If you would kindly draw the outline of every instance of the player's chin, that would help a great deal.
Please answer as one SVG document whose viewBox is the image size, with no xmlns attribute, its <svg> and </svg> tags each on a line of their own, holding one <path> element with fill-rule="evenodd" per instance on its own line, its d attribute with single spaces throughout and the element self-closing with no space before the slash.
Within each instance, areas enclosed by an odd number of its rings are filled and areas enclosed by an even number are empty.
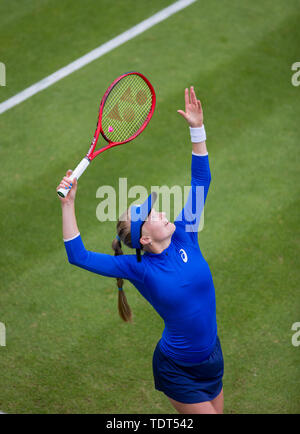
<svg viewBox="0 0 300 434">
<path fill-rule="evenodd" d="M 172 234 L 173 234 L 176 229 L 176 227 L 174 223 L 171 222 L 170 221 L 166 227 L 171 235 Z"/>
<path fill-rule="evenodd" d="M 168 223 L 164 225 L 163 231 L 164 237 L 170 237 L 174 232 L 176 228 L 176 227 L 173 222 L 168 222 Z"/>
</svg>

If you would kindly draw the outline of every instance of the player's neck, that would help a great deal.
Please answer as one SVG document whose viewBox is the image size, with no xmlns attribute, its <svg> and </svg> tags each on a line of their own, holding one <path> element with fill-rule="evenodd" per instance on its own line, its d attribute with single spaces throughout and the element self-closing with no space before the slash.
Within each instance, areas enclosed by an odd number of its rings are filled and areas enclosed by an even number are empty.
<svg viewBox="0 0 300 434">
<path fill-rule="evenodd" d="M 151 251 L 151 253 L 159 254 L 163 252 L 164 250 L 168 248 L 171 242 L 171 237 L 168 238 L 160 242 L 153 242 L 151 246 L 148 247 L 150 247 L 149 251 Z"/>
</svg>

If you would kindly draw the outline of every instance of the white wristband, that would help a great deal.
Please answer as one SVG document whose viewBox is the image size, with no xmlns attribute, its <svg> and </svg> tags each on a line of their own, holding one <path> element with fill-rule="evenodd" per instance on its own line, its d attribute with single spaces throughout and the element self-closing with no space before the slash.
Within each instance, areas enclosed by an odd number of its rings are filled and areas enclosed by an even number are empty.
<svg viewBox="0 0 300 434">
<path fill-rule="evenodd" d="M 199 143 L 205 141 L 206 141 L 206 135 L 204 125 L 203 123 L 202 127 L 196 128 L 188 127 L 190 128 L 190 132 L 191 138 L 192 143 Z"/>
</svg>

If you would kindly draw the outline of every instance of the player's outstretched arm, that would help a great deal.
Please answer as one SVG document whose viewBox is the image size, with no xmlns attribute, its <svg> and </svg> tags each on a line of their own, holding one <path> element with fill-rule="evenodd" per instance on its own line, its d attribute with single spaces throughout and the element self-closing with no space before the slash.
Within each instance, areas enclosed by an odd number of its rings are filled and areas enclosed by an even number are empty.
<svg viewBox="0 0 300 434">
<path fill-rule="evenodd" d="M 77 224 L 75 213 L 75 207 L 74 205 L 77 187 L 77 180 L 75 177 L 73 181 L 68 180 L 72 172 L 71 170 L 68 170 L 65 177 L 61 181 L 57 188 L 57 190 L 61 188 L 69 188 L 70 192 L 66 198 L 61 198 L 63 197 L 58 196 L 61 202 L 62 208 L 62 217 L 63 235 L 63 239 L 66 240 L 73 238 L 80 233 Z"/>
<path fill-rule="evenodd" d="M 185 89 L 185 111 L 181 110 L 176 111 L 186 120 L 190 127 L 195 128 L 201 128 L 203 124 L 203 112 L 201 102 L 197 98 L 193 86 L 190 87 L 190 93 L 188 88 Z M 193 152 L 197 154 L 207 154 L 206 141 L 201 141 L 203 142 L 193 143 Z"/>
</svg>

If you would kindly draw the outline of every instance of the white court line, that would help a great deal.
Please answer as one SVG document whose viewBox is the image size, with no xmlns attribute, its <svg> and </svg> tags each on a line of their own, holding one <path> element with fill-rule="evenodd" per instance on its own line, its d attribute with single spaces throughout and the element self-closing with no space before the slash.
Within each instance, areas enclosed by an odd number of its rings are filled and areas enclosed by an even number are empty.
<svg viewBox="0 0 300 434">
<path fill-rule="evenodd" d="M 93 50 L 45 78 L 29 87 L 0 104 L 0 114 L 19 104 L 32 96 L 48 87 L 98 58 L 109 52 L 147 30 L 157 24 L 163 21 L 172 15 L 198 0 L 179 0 L 157 13 L 128 30 Z"/>
</svg>

